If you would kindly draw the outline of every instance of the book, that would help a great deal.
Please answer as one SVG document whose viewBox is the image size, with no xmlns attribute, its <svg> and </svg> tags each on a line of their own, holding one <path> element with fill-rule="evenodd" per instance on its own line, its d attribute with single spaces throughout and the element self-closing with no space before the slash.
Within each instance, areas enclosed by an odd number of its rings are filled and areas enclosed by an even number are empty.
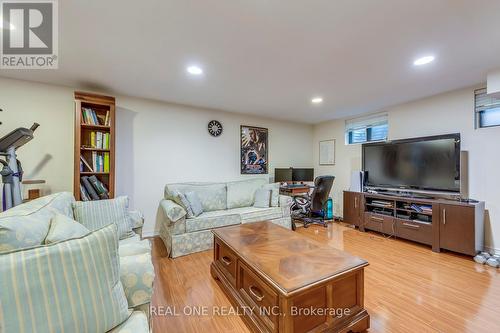
<svg viewBox="0 0 500 333">
<path fill-rule="evenodd" d="M 103 148 L 103 133 L 101 132 L 96 132 L 96 148 L 101 149 Z"/>
<path fill-rule="evenodd" d="M 109 111 L 107 111 L 105 116 L 105 120 L 104 125 L 106 126 L 110 126 L 110 124 Z"/>
<path fill-rule="evenodd" d="M 103 168 L 104 172 L 109 172 L 110 168 L 109 161 L 110 163 L 109 158 L 109 152 L 105 152 L 104 155 L 104 166 Z"/>
<path fill-rule="evenodd" d="M 80 185 L 80 196 L 83 202 L 84 201 L 89 201 L 91 200 L 86 190 L 85 191 L 85 187 L 81 184 Z"/>
<path fill-rule="evenodd" d="M 92 153 L 92 167 L 94 172 L 98 172 L 97 165 L 97 154 L 94 150 Z"/>
<path fill-rule="evenodd" d="M 96 148 L 96 132 L 92 131 L 90 134 L 90 141 L 91 147 Z"/>
<path fill-rule="evenodd" d="M 90 172 L 94 172 L 93 168 L 90 165 L 87 161 L 83 156 L 82 154 L 80 157 L 80 158 L 84 165 L 88 168 Z M 82 169 L 81 171 L 83 171 Z"/>
<path fill-rule="evenodd" d="M 92 200 L 99 200 L 99 196 L 96 192 L 86 176 L 82 176 L 84 177 L 81 177 L 81 182 Z"/>
<path fill-rule="evenodd" d="M 107 190 L 104 186 L 101 181 L 99 181 L 95 175 L 94 176 L 88 177 L 88 181 L 91 183 L 100 199 L 109 199 L 109 194 Z"/>
</svg>

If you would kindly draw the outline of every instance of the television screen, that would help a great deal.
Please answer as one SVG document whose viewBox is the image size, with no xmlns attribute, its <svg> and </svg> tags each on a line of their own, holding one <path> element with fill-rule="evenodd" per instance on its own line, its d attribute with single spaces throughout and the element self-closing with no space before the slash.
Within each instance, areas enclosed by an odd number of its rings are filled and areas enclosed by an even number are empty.
<svg viewBox="0 0 500 333">
<path fill-rule="evenodd" d="M 275 177 L 274 182 L 288 182 L 292 181 L 292 168 L 276 168 L 275 171 Z"/>
<path fill-rule="evenodd" d="M 294 181 L 309 182 L 314 181 L 314 169 L 312 168 L 293 168 L 292 175 L 292 180 Z"/>
<path fill-rule="evenodd" d="M 460 134 L 453 134 L 440 136 L 402 140 L 381 143 L 363 144 L 363 169 L 366 173 L 366 185 L 372 187 L 428 190 L 460 192 Z"/>
</svg>

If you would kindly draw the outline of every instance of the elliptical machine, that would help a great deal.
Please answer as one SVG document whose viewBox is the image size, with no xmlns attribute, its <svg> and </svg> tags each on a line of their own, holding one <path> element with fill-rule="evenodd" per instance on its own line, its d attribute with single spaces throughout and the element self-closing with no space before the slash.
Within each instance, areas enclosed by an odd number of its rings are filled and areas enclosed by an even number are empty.
<svg viewBox="0 0 500 333">
<path fill-rule="evenodd" d="M 0 138 L 0 156 L 6 157 L 4 161 L 0 159 L 0 164 L 2 164 L 2 168 L 0 171 L 0 176 L 2 177 L 3 187 L 3 211 L 18 205 L 22 203 L 22 199 L 21 184 L 23 173 L 21 162 L 17 160 L 16 150 L 33 139 L 33 132 L 39 127 L 39 123 L 34 123 L 30 129 L 24 128 L 19 128 Z"/>
</svg>

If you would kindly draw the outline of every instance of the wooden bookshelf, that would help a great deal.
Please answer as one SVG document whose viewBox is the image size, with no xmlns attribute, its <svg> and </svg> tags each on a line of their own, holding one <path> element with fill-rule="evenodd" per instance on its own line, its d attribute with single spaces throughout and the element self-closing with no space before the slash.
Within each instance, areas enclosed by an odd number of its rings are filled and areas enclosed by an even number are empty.
<svg viewBox="0 0 500 333">
<path fill-rule="evenodd" d="M 75 91 L 74 95 L 75 101 L 75 135 L 74 158 L 74 195 L 76 200 L 82 200 L 80 193 L 80 189 L 81 177 L 88 176 L 95 176 L 109 191 L 109 198 L 113 198 L 115 194 L 115 98 L 113 97 Z M 103 170 L 104 165 L 100 166 L 96 165 L 93 161 L 93 156 L 102 156 L 103 162 L 105 154 L 109 154 L 109 170 Z M 84 109 L 93 110 L 97 119 L 98 124 L 94 123 L 90 123 L 84 114 Z M 102 138 L 105 136 L 109 139 L 107 145 L 97 144 L 96 138 L 92 143 L 93 131 L 95 139 L 101 132 Z M 85 159 L 92 169 L 83 164 L 83 171 L 81 168 L 81 156 Z"/>
</svg>

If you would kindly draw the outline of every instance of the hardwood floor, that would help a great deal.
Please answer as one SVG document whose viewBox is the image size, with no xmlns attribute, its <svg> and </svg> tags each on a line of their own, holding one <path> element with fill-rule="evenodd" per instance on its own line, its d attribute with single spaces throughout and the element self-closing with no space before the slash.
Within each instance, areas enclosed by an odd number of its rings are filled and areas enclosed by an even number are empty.
<svg viewBox="0 0 500 333">
<path fill-rule="evenodd" d="M 500 270 L 477 264 L 469 257 L 448 253 L 433 253 L 429 247 L 372 233 L 365 233 L 334 223 L 325 228 L 321 226 L 312 226 L 307 229 L 297 228 L 298 232 L 367 260 L 370 264 L 365 270 L 365 306 L 371 317 L 371 332 L 500 332 Z M 234 313 L 228 300 L 210 274 L 210 264 L 212 260 L 212 252 L 208 251 L 174 259 L 168 259 L 161 239 L 155 238 L 153 242 L 153 261 L 156 269 L 155 292 L 152 303 L 157 314 L 153 316 L 153 332 L 249 332 L 242 320 Z M 199 312 L 189 316 L 194 310 Z"/>
</svg>

